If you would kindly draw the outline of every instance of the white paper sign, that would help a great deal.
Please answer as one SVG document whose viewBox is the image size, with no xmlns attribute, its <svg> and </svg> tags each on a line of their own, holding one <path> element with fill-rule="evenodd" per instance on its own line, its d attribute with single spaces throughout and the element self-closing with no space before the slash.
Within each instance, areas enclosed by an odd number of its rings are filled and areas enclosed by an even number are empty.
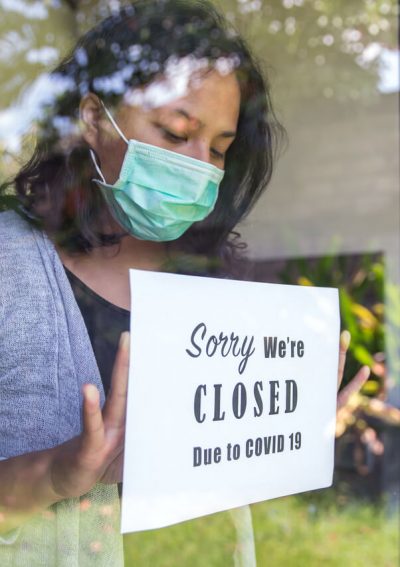
<svg viewBox="0 0 400 567">
<path fill-rule="evenodd" d="M 131 353 L 128 395 L 122 508 L 122 533 L 162 527 L 193 518 L 272 498 L 329 486 L 332 481 L 338 359 L 339 327 L 338 292 L 334 289 L 268 284 L 130 270 L 132 304 L 131 319 Z"/>
</svg>

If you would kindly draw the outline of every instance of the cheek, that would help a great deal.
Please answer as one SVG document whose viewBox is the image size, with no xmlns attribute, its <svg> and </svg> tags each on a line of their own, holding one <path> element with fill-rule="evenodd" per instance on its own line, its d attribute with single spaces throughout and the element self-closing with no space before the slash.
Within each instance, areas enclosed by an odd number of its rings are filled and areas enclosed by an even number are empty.
<svg viewBox="0 0 400 567">
<path fill-rule="evenodd" d="M 101 170 L 108 184 L 114 184 L 118 180 L 120 172 L 126 152 L 127 146 L 124 141 L 121 140 L 122 144 L 118 142 L 108 144 L 101 152 L 99 150 L 99 157 L 101 161 Z"/>
<path fill-rule="evenodd" d="M 131 127 L 127 132 L 127 138 L 130 139 L 136 140 L 140 142 L 156 145 L 161 145 L 157 141 L 162 139 L 158 128 L 149 123 L 142 121 L 138 121 L 135 127 Z"/>
</svg>

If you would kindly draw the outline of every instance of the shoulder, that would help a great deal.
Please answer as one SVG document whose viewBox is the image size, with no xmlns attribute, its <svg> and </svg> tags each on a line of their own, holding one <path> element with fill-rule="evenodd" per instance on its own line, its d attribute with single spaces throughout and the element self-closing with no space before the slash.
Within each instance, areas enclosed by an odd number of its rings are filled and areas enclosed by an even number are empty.
<svg viewBox="0 0 400 567">
<path fill-rule="evenodd" d="M 0 212 L 0 253 L 2 260 L 6 259 L 8 253 L 14 252 L 18 249 L 22 249 L 26 246 L 30 246 L 34 245 L 33 228 L 28 222 L 13 210 Z"/>
<path fill-rule="evenodd" d="M 16 300 L 22 301 L 23 298 L 32 297 L 40 287 L 40 283 L 43 287 L 45 276 L 43 262 L 43 246 L 44 237 L 42 233 L 33 227 L 23 218 L 14 211 L 0 212 L 0 303 L 15 304 Z"/>
<path fill-rule="evenodd" d="M 45 237 L 44 233 L 33 226 L 23 217 L 13 210 L 0 212 L 0 255 L 1 263 L 3 268 L 10 262 L 14 262 L 14 268 L 17 269 L 21 264 L 26 267 L 33 262 L 37 261 L 40 255 L 40 247 Z"/>
<path fill-rule="evenodd" d="M 23 218 L 14 210 L 8 210 L 6 211 L 0 212 L 0 232 L 1 236 L 6 238 L 14 234 L 22 233 L 27 232 L 31 232 L 31 228 L 28 222 Z"/>
</svg>

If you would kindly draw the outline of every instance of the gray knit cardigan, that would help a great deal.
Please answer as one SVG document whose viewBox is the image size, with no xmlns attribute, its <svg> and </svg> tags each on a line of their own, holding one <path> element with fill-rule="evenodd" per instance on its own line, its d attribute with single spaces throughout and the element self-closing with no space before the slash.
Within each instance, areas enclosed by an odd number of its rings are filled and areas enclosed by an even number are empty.
<svg viewBox="0 0 400 567">
<path fill-rule="evenodd" d="M 55 247 L 45 233 L 34 229 L 13 211 L 0 213 L 0 457 L 4 458 L 53 447 L 79 434 L 82 427 L 81 407 L 82 403 L 81 387 L 86 381 L 95 384 L 101 393 L 101 400 L 104 404 L 104 392 L 99 372 L 86 327 Z M 30 566 L 84 567 L 88 565 L 120 567 L 123 563 L 122 537 L 119 532 L 119 501 L 116 485 L 97 484 L 89 493 L 80 498 L 68 499 L 52 506 L 0 539 L 0 566 Z"/>
</svg>

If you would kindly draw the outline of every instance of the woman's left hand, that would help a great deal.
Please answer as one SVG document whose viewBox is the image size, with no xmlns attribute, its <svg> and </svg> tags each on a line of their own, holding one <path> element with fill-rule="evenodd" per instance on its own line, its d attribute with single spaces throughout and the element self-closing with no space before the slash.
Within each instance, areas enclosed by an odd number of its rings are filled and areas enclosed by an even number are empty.
<svg viewBox="0 0 400 567">
<path fill-rule="evenodd" d="M 360 369 L 352 379 L 340 392 L 337 399 L 337 408 L 338 410 L 345 406 L 348 400 L 352 394 L 358 392 L 362 387 L 364 383 L 368 380 L 370 373 L 370 368 L 367 366 L 362 366 Z M 340 334 L 339 358 L 338 373 L 338 391 L 342 381 L 346 358 L 346 354 L 350 343 L 351 337 L 349 332 L 346 330 Z"/>
</svg>

